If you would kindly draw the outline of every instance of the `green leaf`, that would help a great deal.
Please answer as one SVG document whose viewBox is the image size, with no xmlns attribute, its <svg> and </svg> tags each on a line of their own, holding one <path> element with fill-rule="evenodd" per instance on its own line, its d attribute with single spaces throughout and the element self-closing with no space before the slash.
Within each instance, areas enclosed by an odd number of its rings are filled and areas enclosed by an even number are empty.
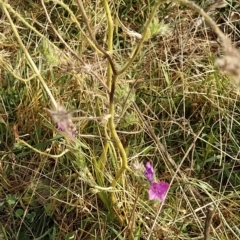
<svg viewBox="0 0 240 240">
<path fill-rule="evenodd" d="M 16 217 L 20 217 L 23 216 L 24 211 L 22 210 L 24 209 L 17 209 L 15 212 Z"/>
<path fill-rule="evenodd" d="M 14 205 L 15 204 L 17 199 L 16 198 L 15 196 L 11 195 L 7 195 L 6 198 L 8 204 L 10 205 Z"/>
</svg>

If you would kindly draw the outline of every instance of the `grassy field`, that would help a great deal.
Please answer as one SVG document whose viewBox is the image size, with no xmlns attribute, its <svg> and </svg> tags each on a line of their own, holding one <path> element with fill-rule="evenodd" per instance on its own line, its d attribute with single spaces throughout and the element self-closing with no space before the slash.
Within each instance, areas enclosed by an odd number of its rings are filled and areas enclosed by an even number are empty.
<svg viewBox="0 0 240 240">
<path fill-rule="evenodd" d="M 240 100 L 239 96 L 240 76 L 240 16 L 240 1 L 200 1 L 177 0 L 171 1 L 131 0 L 111 1 L 69 0 L 0 0 L 0 159 L 0 239 L 35 240 L 61 239 L 152 240 L 186 240 L 190 239 L 219 240 L 240 240 Z M 149 190 L 151 186 L 144 174 L 146 163 L 150 163 L 154 169 L 156 182 L 164 181 L 170 185 L 163 201 L 159 199 L 149 200 Z"/>
</svg>

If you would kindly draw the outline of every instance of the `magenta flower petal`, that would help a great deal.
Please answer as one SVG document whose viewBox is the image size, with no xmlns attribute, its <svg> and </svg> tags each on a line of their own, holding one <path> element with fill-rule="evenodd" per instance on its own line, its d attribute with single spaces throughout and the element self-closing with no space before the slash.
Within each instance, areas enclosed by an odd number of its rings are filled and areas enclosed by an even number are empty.
<svg viewBox="0 0 240 240">
<path fill-rule="evenodd" d="M 76 127 L 72 120 L 72 117 L 71 112 L 67 111 L 64 106 L 57 104 L 57 106 L 55 106 L 55 109 L 46 109 L 51 116 L 53 120 L 53 122 L 57 123 L 57 127 L 59 131 L 65 132 L 70 135 L 74 137 L 75 137 L 76 133 Z"/>
<path fill-rule="evenodd" d="M 164 201 L 164 200 L 166 196 L 166 194 L 169 188 L 169 184 L 162 181 L 158 183 L 152 183 L 149 191 L 149 198 L 150 200 L 157 199 Z"/>
<path fill-rule="evenodd" d="M 71 134 L 71 136 L 75 137 L 76 133 L 76 129 L 75 126 L 73 125 L 74 127 L 71 128 L 70 124 L 69 126 L 63 123 L 58 123 L 57 126 L 58 130 L 62 131 L 63 132 L 67 132 Z"/>
<path fill-rule="evenodd" d="M 144 174 L 147 179 L 152 183 L 154 176 L 154 171 L 153 167 L 150 162 L 147 162 L 145 166 L 145 169 Z"/>
<path fill-rule="evenodd" d="M 63 131 L 65 131 L 65 129 L 60 122 L 59 124 L 58 122 L 57 126 L 58 130 Z"/>
</svg>

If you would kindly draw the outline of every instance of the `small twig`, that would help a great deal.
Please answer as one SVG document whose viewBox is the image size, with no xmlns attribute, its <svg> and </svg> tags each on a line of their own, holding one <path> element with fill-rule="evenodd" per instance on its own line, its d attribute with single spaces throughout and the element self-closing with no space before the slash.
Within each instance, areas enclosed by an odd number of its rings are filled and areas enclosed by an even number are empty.
<svg viewBox="0 0 240 240">
<path fill-rule="evenodd" d="M 81 0 L 77 0 L 77 3 L 79 7 L 81 13 L 87 28 L 89 34 L 92 41 L 99 50 L 101 52 L 106 56 L 111 66 L 112 70 L 114 74 L 117 74 L 117 71 L 112 59 L 112 58 L 108 52 L 107 52 L 99 45 L 94 36 L 92 33 L 92 31 L 89 24 L 88 18 L 85 11 L 84 7 Z"/>
<path fill-rule="evenodd" d="M 138 38 L 136 39 L 141 39 L 142 37 L 142 35 L 136 32 L 129 29 L 123 24 L 119 18 L 119 17 L 116 11 L 116 16 L 117 20 L 120 25 L 120 26 L 125 33 L 131 37 Z"/>
<path fill-rule="evenodd" d="M 221 43 L 224 49 L 230 45 L 228 44 L 231 44 L 230 40 L 227 38 L 218 26 L 214 20 L 210 17 L 208 13 L 205 12 L 202 8 L 192 1 L 186 0 L 173 0 L 174 2 L 186 5 L 193 9 L 195 11 L 199 13 L 210 26 L 214 31 L 220 39 L 221 41 Z"/>
<path fill-rule="evenodd" d="M 26 146 L 35 152 L 36 152 L 42 155 L 53 158 L 59 158 L 66 154 L 68 151 L 69 153 L 69 149 L 64 150 L 63 152 L 57 155 L 47 154 L 49 153 L 43 152 L 33 147 L 23 140 L 22 140 L 18 138 L 19 139 L 16 139 L 19 143 L 24 145 Z"/>
<path fill-rule="evenodd" d="M 145 26 L 144 30 L 142 34 L 142 37 L 135 47 L 133 51 L 130 56 L 130 58 L 118 72 L 119 75 L 125 72 L 130 66 L 136 58 L 141 49 L 144 42 L 147 34 L 148 32 L 148 28 L 152 21 L 159 7 L 162 3 L 166 2 L 166 0 L 160 0 L 156 2 L 145 24 Z"/>
<path fill-rule="evenodd" d="M 88 73 L 87 71 L 86 74 L 89 74 L 92 78 L 92 75 L 97 78 L 103 87 L 104 87 L 108 94 L 110 93 L 110 90 L 106 83 L 92 70 Z"/>
<path fill-rule="evenodd" d="M 0 63 L 8 72 L 12 74 L 14 78 L 18 79 L 19 81 L 28 82 L 37 77 L 37 74 L 34 73 L 33 75 L 26 79 L 23 78 L 19 76 L 15 73 L 14 74 L 14 70 L 9 67 L 6 62 L 5 63 L 1 57 L 0 59 Z"/>
<path fill-rule="evenodd" d="M 84 37 L 86 37 L 87 40 L 89 44 L 93 47 L 96 52 L 98 52 L 102 53 L 96 46 L 94 42 L 87 36 L 81 27 L 81 26 L 77 19 L 75 15 L 69 7 L 69 6 L 62 1 L 60 0 L 48 0 L 53 2 L 57 4 L 58 4 L 69 13 L 70 16 L 73 21 L 78 27 Z"/>
<path fill-rule="evenodd" d="M 57 36 L 59 39 L 70 52 L 83 64 L 84 64 L 83 60 L 77 55 L 65 41 L 56 29 L 53 24 L 51 20 L 45 5 L 44 0 L 41 0 L 41 3 L 43 7 L 47 20 L 49 23 L 54 32 Z"/>
<path fill-rule="evenodd" d="M 209 236 L 210 229 L 212 221 L 214 214 L 215 210 L 214 212 L 215 209 L 213 204 L 211 204 L 208 208 L 205 221 L 204 232 L 204 240 L 208 240 Z"/>
</svg>

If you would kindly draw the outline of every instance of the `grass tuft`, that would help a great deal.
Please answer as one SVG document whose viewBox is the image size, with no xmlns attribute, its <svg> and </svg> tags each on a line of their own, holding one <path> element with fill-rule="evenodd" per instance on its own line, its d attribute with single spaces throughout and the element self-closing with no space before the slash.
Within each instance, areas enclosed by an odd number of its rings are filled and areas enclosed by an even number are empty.
<svg viewBox="0 0 240 240">
<path fill-rule="evenodd" d="M 240 190 L 239 165 L 239 134 L 240 116 L 239 81 L 239 23 L 236 19 L 239 14 L 238 1 L 232 1 L 216 6 L 196 1 L 206 12 L 202 12 L 193 3 L 186 0 L 177 0 L 170 3 L 162 1 L 84 1 L 36 0 L 8 1 L 0 0 L 1 13 L 0 54 L 0 199 L 0 239 L 140 239 L 240 239 L 239 194 Z M 147 200 L 149 184 L 143 175 L 145 162 L 153 163 L 157 180 L 171 183 L 165 202 Z M 227 74 L 234 78 L 228 78 L 215 66 L 215 62 Z M 65 131 L 59 130 L 59 122 L 64 123 Z"/>
</svg>

